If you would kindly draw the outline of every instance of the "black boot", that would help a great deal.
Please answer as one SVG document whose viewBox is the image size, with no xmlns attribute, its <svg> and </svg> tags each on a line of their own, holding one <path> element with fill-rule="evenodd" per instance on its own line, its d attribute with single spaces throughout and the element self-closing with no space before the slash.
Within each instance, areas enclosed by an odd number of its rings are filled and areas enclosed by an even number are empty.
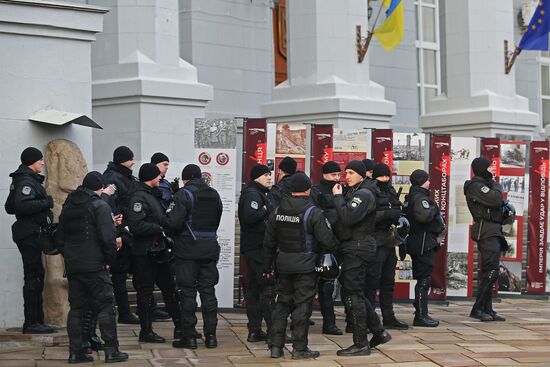
<svg viewBox="0 0 550 367">
<path fill-rule="evenodd" d="M 284 354 L 283 349 L 275 346 L 271 346 L 270 350 L 270 354 L 271 358 L 280 358 L 284 356 Z"/>
<path fill-rule="evenodd" d="M 354 344 L 346 349 L 338 350 L 336 355 L 341 356 L 363 356 L 370 355 L 371 351 L 369 344 L 366 345 L 362 347 L 361 347 Z"/>
<path fill-rule="evenodd" d="M 197 339 L 194 337 L 183 337 L 178 340 L 174 340 L 171 345 L 175 348 L 198 349 L 197 348 Z"/>
<path fill-rule="evenodd" d="M 124 362 L 128 360 L 128 354 L 123 352 L 119 351 L 117 346 L 106 346 L 104 347 L 105 355 L 105 363 L 111 363 Z"/>
<path fill-rule="evenodd" d="M 205 346 L 208 348 L 216 348 L 218 345 L 217 339 L 215 334 L 205 334 Z"/>
<path fill-rule="evenodd" d="M 413 325 L 420 327 L 436 327 L 439 325 L 439 321 L 432 319 L 428 314 L 428 296 L 429 288 L 431 284 L 431 277 L 419 279 L 415 288 L 415 305 L 417 305 Z"/>
<path fill-rule="evenodd" d="M 332 335 L 343 335 L 343 331 L 335 325 L 331 325 L 327 327 L 323 326 L 322 332 L 323 334 Z"/>
<path fill-rule="evenodd" d="M 506 321 L 506 318 L 503 317 L 499 315 L 493 310 L 492 305 L 492 293 L 490 297 L 489 296 L 486 302 L 485 313 L 489 315 L 493 318 L 493 321 L 502 321 L 500 322 Z"/>
<path fill-rule="evenodd" d="M 161 321 L 166 320 L 171 318 L 170 314 L 167 312 L 159 308 L 154 308 L 152 313 L 153 321 Z"/>
<path fill-rule="evenodd" d="M 373 336 L 370 341 L 370 347 L 373 348 L 377 347 L 379 345 L 384 344 L 388 342 L 392 339 L 391 335 L 385 330 L 383 330 L 383 331 L 375 333 L 373 333 Z"/>
<path fill-rule="evenodd" d="M 476 300 L 471 310 L 470 317 L 478 319 L 485 322 L 488 321 L 494 321 L 492 316 L 485 312 L 486 303 L 488 302 L 488 298 L 493 296 L 492 295 L 493 284 L 498 277 L 498 270 L 492 270 L 487 273 L 483 275 L 479 285 Z"/>
<path fill-rule="evenodd" d="M 292 359 L 307 359 L 316 358 L 320 356 L 320 353 L 317 351 L 312 351 L 307 347 L 303 350 L 293 350 L 292 353 Z"/>
<path fill-rule="evenodd" d="M 83 351 L 81 351 L 74 353 L 70 353 L 68 360 L 68 363 L 71 364 L 86 363 L 93 362 L 94 360 L 92 356 L 87 354 Z"/>
<path fill-rule="evenodd" d="M 152 310 L 148 306 L 143 308 L 140 307 L 140 319 L 141 329 L 139 335 L 139 342 L 158 343 L 164 343 L 166 339 L 162 337 L 154 332 L 152 328 Z"/>
<path fill-rule="evenodd" d="M 353 345 L 345 349 L 337 351 L 337 356 L 345 356 L 370 355 L 370 347 L 367 334 L 367 305 L 365 300 L 362 295 L 346 295 L 345 302 L 346 310 L 353 324 Z"/>
<path fill-rule="evenodd" d="M 394 315 L 388 319 L 384 319 L 383 326 L 388 329 L 401 330 L 406 330 L 410 327 L 407 324 L 399 320 Z"/>
<path fill-rule="evenodd" d="M 24 325 L 22 330 L 23 334 L 48 334 L 57 332 L 50 326 L 36 323 L 32 324 L 26 324 Z"/>
<path fill-rule="evenodd" d="M 266 341 L 267 339 L 267 334 L 261 330 L 260 330 L 256 332 L 251 332 L 248 334 L 247 341 L 250 342 L 255 342 Z"/>
</svg>

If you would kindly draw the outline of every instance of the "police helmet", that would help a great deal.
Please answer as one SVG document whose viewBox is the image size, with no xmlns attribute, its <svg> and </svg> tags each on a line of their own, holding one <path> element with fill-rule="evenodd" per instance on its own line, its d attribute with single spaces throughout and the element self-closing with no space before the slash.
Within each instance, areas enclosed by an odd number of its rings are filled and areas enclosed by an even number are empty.
<svg viewBox="0 0 550 367">
<path fill-rule="evenodd" d="M 435 220 L 437 224 L 436 225 L 436 232 L 438 232 L 437 238 L 437 242 L 440 243 L 445 239 L 446 231 L 446 223 L 444 218 L 441 214 L 441 213 L 436 216 Z"/>
<path fill-rule="evenodd" d="M 318 262 L 314 270 L 319 274 L 322 279 L 331 280 L 337 279 L 340 274 L 340 268 L 338 263 L 334 255 L 330 253 L 320 255 Z"/>
<path fill-rule="evenodd" d="M 38 239 L 42 249 L 42 252 L 46 255 L 55 255 L 60 254 L 57 244 L 56 240 L 57 224 L 50 223 L 46 226 L 40 228 Z"/>
<path fill-rule="evenodd" d="M 516 211 L 514 206 L 507 200 L 503 202 L 502 209 L 503 214 L 502 231 L 505 235 L 510 235 L 512 232 L 513 226 L 514 220 L 515 222 Z"/>
<path fill-rule="evenodd" d="M 162 232 L 156 241 L 151 244 L 148 250 L 148 254 L 151 259 L 157 263 L 161 264 L 166 263 L 170 261 L 174 258 L 173 249 L 174 241 L 163 232 Z"/>
<path fill-rule="evenodd" d="M 400 216 L 396 223 L 391 226 L 390 235 L 389 242 L 390 240 L 391 245 L 398 246 L 405 242 L 409 234 L 410 230 L 410 224 L 408 220 L 405 216 Z"/>
</svg>

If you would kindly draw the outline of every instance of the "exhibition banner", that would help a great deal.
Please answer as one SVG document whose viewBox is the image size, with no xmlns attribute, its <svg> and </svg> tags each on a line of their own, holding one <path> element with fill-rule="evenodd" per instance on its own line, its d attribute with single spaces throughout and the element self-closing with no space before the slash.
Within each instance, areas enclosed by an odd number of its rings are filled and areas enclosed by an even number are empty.
<svg viewBox="0 0 550 367">
<path fill-rule="evenodd" d="M 314 125 L 311 127 L 310 172 L 310 177 L 313 185 L 318 185 L 322 177 L 322 167 L 327 162 L 333 160 L 333 125 Z"/>
<path fill-rule="evenodd" d="M 390 169 L 393 173 L 393 133 L 391 129 L 374 129 L 372 132 L 372 158 L 376 163 L 380 162 L 386 164 Z"/>
<path fill-rule="evenodd" d="M 451 139 L 450 135 L 432 135 L 430 141 L 430 151 L 429 168 L 431 197 L 438 206 L 441 214 L 447 223 L 449 223 L 448 213 L 449 203 L 451 168 Z M 432 285 L 430 293 L 431 300 L 445 300 L 447 288 L 447 252 L 448 248 L 447 244 L 448 236 L 448 231 L 440 245 L 439 249 L 435 254 L 435 266 L 432 275 Z"/>
<path fill-rule="evenodd" d="M 364 129 L 348 129 L 334 128 L 333 133 L 333 160 L 338 163 L 343 172 L 348 163 L 353 160 L 362 160 L 368 157 L 367 151 L 368 153 L 370 150 L 370 140 L 369 138 L 370 130 Z M 345 183 L 345 175 L 342 173 L 342 182 Z"/>
<path fill-rule="evenodd" d="M 277 178 L 279 162 L 287 156 L 289 156 L 296 160 L 297 164 L 297 170 L 305 171 L 306 147 L 306 139 L 307 129 L 305 124 L 299 123 L 276 123 L 276 130 L 275 161 L 275 176 Z"/>
<path fill-rule="evenodd" d="M 242 179 L 243 188 L 249 182 L 251 169 L 255 164 L 266 164 L 267 156 L 267 121 L 264 119 L 245 119 L 243 126 L 243 132 Z"/>
<path fill-rule="evenodd" d="M 527 260 L 528 264 L 527 269 L 527 281 L 526 292 L 534 294 L 544 294 L 546 290 L 547 262 L 547 241 L 548 207 L 548 188 L 550 154 L 550 142 L 546 141 L 533 141 L 530 145 L 529 155 L 530 159 L 529 172 L 529 206 L 528 241 Z"/>
</svg>

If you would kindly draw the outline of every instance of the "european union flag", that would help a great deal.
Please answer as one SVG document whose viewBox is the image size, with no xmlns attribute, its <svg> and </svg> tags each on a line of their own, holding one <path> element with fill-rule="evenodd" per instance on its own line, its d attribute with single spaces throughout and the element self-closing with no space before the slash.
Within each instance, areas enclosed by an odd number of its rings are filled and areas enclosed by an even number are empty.
<svg viewBox="0 0 550 367">
<path fill-rule="evenodd" d="M 519 44 L 518 48 L 522 50 L 548 50 L 548 46 L 550 27 L 550 19 L 548 18 L 550 14 L 550 0 L 543 0 L 539 2 L 534 14 L 532 17 L 527 30 L 524 34 Z"/>
</svg>

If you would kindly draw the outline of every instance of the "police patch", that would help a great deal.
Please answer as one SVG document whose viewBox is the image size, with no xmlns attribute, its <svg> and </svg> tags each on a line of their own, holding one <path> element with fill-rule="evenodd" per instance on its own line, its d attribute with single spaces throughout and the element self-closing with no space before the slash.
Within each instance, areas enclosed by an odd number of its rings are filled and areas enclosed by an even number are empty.
<svg viewBox="0 0 550 367">
<path fill-rule="evenodd" d="M 22 194 L 25 195 L 30 195 L 31 192 L 31 188 L 28 186 L 24 186 L 22 189 Z"/>
<path fill-rule="evenodd" d="M 351 205 L 351 207 L 355 208 L 359 205 L 355 202 L 352 202 Z"/>
<path fill-rule="evenodd" d="M 325 218 L 325 220 L 326 224 L 329 229 L 332 229 L 331 225 L 327 218 Z"/>
<path fill-rule="evenodd" d="M 357 204 L 354 206 L 356 206 L 362 203 L 362 199 L 361 201 L 360 197 L 356 197 L 358 196 L 354 197 L 353 197 L 352 201 L 352 205 L 353 203 Z"/>
<path fill-rule="evenodd" d="M 253 209 L 257 210 L 259 206 L 257 202 L 256 201 L 252 201 L 250 204 L 250 205 Z"/>
<path fill-rule="evenodd" d="M 166 210 L 165 213 L 170 213 L 173 209 L 175 207 L 175 203 L 173 202 L 172 201 Z"/>
<path fill-rule="evenodd" d="M 142 203 L 136 202 L 135 204 L 134 202 L 133 210 L 134 212 L 138 213 L 142 211 Z"/>
<path fill-rule="evenodd" d="M 490 190 L 490 188 L 486 186 L 482 186 L 484 187 L 481 187 L 481 192 L 485 194 L 487 194 Z"/>
<path fill-rule="evenodd" d="M 429 205 L 428 201 L 424 200 L 422 201 L 422 205 L 425 209 L 429 209 Z"/>
</svg>

